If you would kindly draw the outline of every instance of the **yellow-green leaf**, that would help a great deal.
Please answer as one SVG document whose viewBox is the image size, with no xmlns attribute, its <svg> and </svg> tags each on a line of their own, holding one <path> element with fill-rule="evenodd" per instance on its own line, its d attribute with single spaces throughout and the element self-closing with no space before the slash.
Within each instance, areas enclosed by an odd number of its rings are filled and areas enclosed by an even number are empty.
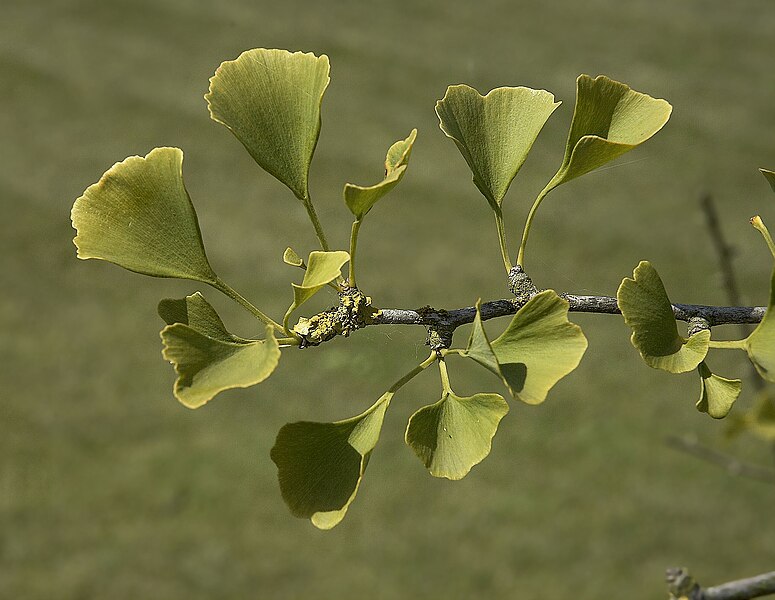
<svg viewBox="0 0 775 600">
<path fill-rule="evenodd" d="M 498 394 L 479 394 L 469 397 L 460 397 L 451 392 L 445 392 L 440 401 L 419 410 L 410 419 L 405 436 L 406 443 L 410 446 L 433 476 L 457 480 L 461 479 L 490 453 L 492 441 L 500 421 L 509 412 L 508 403 Z"/>
<path fill-rule="evenodd" d="M 291 247 L 287 247 L 283 255 L 283 260 L 286 264 L 297 267 L 300 267 L 304 264 L 301 258 Z"/>
<path fill-rule="evenodd" d="M 471 332 L 466 349 L 461 354 L 474 360 L 495 374 L 501 376 L 500 368 L 498 364 L 496 356 L 492 348 L 488 337 L 484 329 L 481 317 L 481 298 L 475 304 L 476 313 Z"/>
<path fill-rule="evenodd" d="M 359 488 L 372 451 L 377 443 L 385 414 L 393 394 L 388 392 L 366 411 L 360 415 L 346 420 L 331 423 L 301 422 L 286 424 L 280 431 L 270 455 L 278 470 L 278 478 L 283 499 L 294 516 L 311 519 L 312 524 L 321 529 L 331 529 L 343 519 Z"/>
<path fill-rule="evenodd" d="M 740 393 L 742 388 L 742 380 L 733 380 L 721 377 L 712 373 L 704 361 L 698 365 L 698 370 L 701 380 L 701 394 L 696 406 L 699 411 L 707 413 L 716 420 L 726 417 Z"/>
<path fill-rule="evenodd" d="M 180 323 L 188 326 L 207 337 L 226 342 L 242 343 L 251 341 L 230 334 L 214 309 L 204 298 L 199 291 L 182 299 L 173 299 L 169 298 L 159 301 L 158 312 L 161 318 L 169 325 Z"/>
<path fill-rule="evenodd" d="M 502 374 L 515 397 L 528 404 L 538 404 L 544 401 L 551 388 L 561 379 L 577 367 L 587 348 L 587 341 L 579 326 L 568 321 L 568 303 L 552 290 L 545 290 L 532 297 L 516 314 L 505 331 L 491 345 L 497 359 Z"/>
<path fill-rule="evenodd" d="M 761 376 L 771 382 L 775 382 L 775 270 L 771 277 L 770 295 L 768 307 L 762 320 L 756 328 L 745 341 L 745 346 L 750 359 Z"/>
<path fill-rule="evenodd" d="M 775 171 L 764 169 L 759 170 L 766 179 L 775 192 Z"/>
<path fill-rule="evenodd" d="M 294 303 L 290 311 L 294 310 L 299 307 L 327 284 L 341 276 L 341 267 L 349 261 L 349 254 L 344 251 L 334 251 L 328 252 L 314 251 L 310 253 L 307 268 L 301 285 L 292 284 L 294 295 Z"/>
<path fill-rule="evenodd" d="M 357 220 L 361 220 L 379 200 L 395 187 L 401 180 L 407 167 L 413 145 L 418 130 L 414 129 L 407 138 L 394 143 L 388 150 L 385 162 L 385 176 L 382 181 L 374 185 L 365 187 L 347 183 L 344 188 L 344 197 L 345 203 Z"/>
<path fill-rule="evenodd" d="M 318 139 L 321 120 L 320 116 L 322 99 L 329 82 L 329 61 L 326 55 L 318 57 L 311 53 L 291 52 L 284 50 L 259 48 L 244 52 L 235 60 L 222 63 L 210 81 L 210 87 L 206 98 L 212 118 L 230 129 L 260 166 L 287 186 L 300 199 L 309 200 L 308 177 L 310 164 Z"/>
<path fill-rule="evenodd" d="M 667 102 L 633 90 L 626 85 L 602 76 L 594 78 L 582 74 L 577 81 L 576 104 L 562 165 L 546 189 L 550 189 L 598 168 L 640 145 L 659 131 L 669 119 L 672 109 L 671 105 Z"/>
<path fill-rule="evenodd" d="M 443 99 L 437 102 L 436 109 L 442 131 L 454 141 L 472 171 L 474 183 L 495 210 L 499 209 L 510 184 L 525 161 L 534 142 L 549 117 L 559 105 L 550 92 L 522 87 L 503 87 L 492 90 L 485 96 L 480 95 L 475 89 L 465 85 L 449 86 Z"/>
<path fill-rule="evenodd" d="M 154 148 L 146 157 L 132 156 L 112 166 L 95 185 L 90 186 L 75 202 L 71 214 L 73 226 L 78 232 L 74 240 L 80 259 L 96 258 L 112 262 L 129 270 L 153 276 L 190 279 L 212 284 L 218 280 L 206 257 L 196 214 L 183 182 L 182 173 L 183 153 L 179 148 Z"/>
<path fill-rule="evenodd" d="M 181 403 L 190 408 L 199 408 L 221 391 L 252 386 L 268 378 L 277 366 L 280 356 L 280 350 L 272 326 L 267 326 L 265 340 L 247 340 L 231 335 L 210 305 L 199 294 L 185 298 L 185 308 L 182 301 L 168 300 L 160 303 L 159 312 L 168 324 L 161 332 L 164 358 L 172 363 L 178 376 L 174 386 L 174 394 Z"/>
<path fill-rule="evenodd" d="M 672 307 L 660 277 L 652 265 L 647 261 L 643 261 L 634 269 L 633 278 L 624 278 L 617 292 L 617 302 L 626 323 L 633 330 L 631 341 L 649 366 L 673 373 L 681 373 L 693 370 L 704 360 L 707 354 L 711 335 L 709 330 L 702 330 L 686 339 L 679 335 Z"/>
</svg>

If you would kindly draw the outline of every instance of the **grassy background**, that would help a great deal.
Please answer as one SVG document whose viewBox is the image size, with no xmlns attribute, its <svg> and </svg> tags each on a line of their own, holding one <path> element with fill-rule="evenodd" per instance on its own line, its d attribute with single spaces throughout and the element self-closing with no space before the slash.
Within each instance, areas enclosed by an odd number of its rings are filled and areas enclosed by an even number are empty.
<svg viewBox="0 0 775 600">
<path fill-rule="evenodd" d="M 362 228 L 359 282 L 380 306 L 458 306 L 506 294 L 491 216 L 453 144 L 441 134 L 432 108 L 448 84 L 465 82 L 483 91 L 502 84 L 547 88 L 563 100 L 506 200 L 507 225 L 513 246 L 530 201 L 560 162 L 578 73 L 606 74 L 674 104 L 673 120 L 653 141 L 604 171 L 587 176 L 555 192 L 536 220 L 526 265 L 539 286 L 610 295 L 641 258 L 654 262 L 676 302 L 726 303 L 697 200 L 701 191 L 712 191 L 739 251 L 736 264 L 747 302 L 764 303 L 770 266 L 765 248 L 746 220 L 758 212 L 775 224 L 772 195 L 755 167 L 775 165 L 775 79 L 772 65 L 775 10 L 770 0 L 731 2 L 657 0 L 562 2 L 273 2 L 249 0 L 4 0 L 0 28 L 2 238 L 0 326 L 0 598 L 19 598 L 325 598 L 540 598 L 661 597 L 665 567 L 688 564 L 702 582 L 713 583 L 773 569 L 773 488 L 728 476 L 665 447 L 665 434 L 689 432 L 712 444 L 722 444 L 724 425 L 695 412 L 696 376 L 667 376 L 642 365 L 619 318 L 577 316 L 591 343 L 585 362 L 539 408 L 516 406 L 502 424 L 490 457 L 460 483 L 433 480 L 401 441 L 407 416 L 438 396 L 437 376 L 428 372 L 396 398 L 358 499 L 341 525 L 327 534 L 286 513 L 268 454 L 278 428 L 292 419 L 338 419 L 358 413 L 426 353 L 420 328 L 370 329 L 312 352 L 285 352 L 279 372 L 256 389 L 227 392 L 200 411 L 187 411 L 171 397 L 172 371 L 159 357 L 157 299 L 195 291 L 191 284 L 143 278 L 104 263 L 76 261 L 68 215 L 73 200 L 114 162 L 162 144 L 184 148 L 187 185 L 197 208 L 211 261 L 221 276 L 276 317 L 289 303 L 292 272 L 279 259 L 288 243 L 304 253 L 315 241 L 302 208 L 281 185 L 259 170 L 228 131 L 209 120 L 202 96 L 217 64 L 257 45 L 328 53 L 333 77 L 324 102 L 323 130 L 312 171 L 312 190 L 329 238 L 344 246 L 350 224 L 340 196 L 343 182 L 377 182 L 386 147 L 418 126 L 419 136 L 408 176 Z M 461 394 L 498 389 L 487 374 L 455 362 L 452 383 Z M 204 289 L 233 331 L 251 335 L 257 327 L 237 306 Z M 739 355 L 714 354 L 710 363 L 728 377 L 746 373 Z M 728 449 L 748 458 L 767 460 L 765 447 L 743 440 Z M 750 386 L 739 403 L 751 404 Z"/>
</svg>

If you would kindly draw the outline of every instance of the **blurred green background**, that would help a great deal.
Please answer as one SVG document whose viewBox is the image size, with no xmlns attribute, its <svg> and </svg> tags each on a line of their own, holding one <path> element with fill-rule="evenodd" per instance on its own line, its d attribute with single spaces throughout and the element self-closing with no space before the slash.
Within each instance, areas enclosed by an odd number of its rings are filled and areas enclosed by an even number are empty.
<svg viewBox="0 0 775 600">
<path fill-rule="evenodd" d="M 316 245 L 303 208 L 282 185 L 260 170 L 226 129 L 209 120 L 203 94 L 217 65 L 251 47 L 275 47 L 329 54 L 333 78 L 323 104 L 323 128 L 311 174 L 313 197 L 330 239 L 345 247 L 350 222 L 340 194 L 343 182 L 376 183 L 388 144 L 419 128 L 412 164 L 401 186 L 377 207 L 361 230 L 359 282 L 380 307 L 459 306 L 507 295 L 491 214 L 453 144 L 439 130 L 433 108 L 449 84 L 465 82 L 484 92 L 501 84 L 547 88 L 562 101 L 504 202 L 513 255 L 529 202 L 560 163 L 578 73 L 606 74 L 674 104 L 673 120 L 656 138 L 611 167 L 556 190 L 537 217 L 526 261 L 538 286 L 611 295 L 641 258 L 657 266 L 674 301 L 725 304 L 717 263 L 698 205 L 699 194 L 712 191 L 737 252 L 736 264 L 746 303 L 765 303 L 771 259 L 747 219 L 758 212 L 775 224 L 773 196 L 756 167 L 775 167 L 775 7 L 770 0 L 731 2 L 657 0 L 562 2 L 303 2 L 155 0 L 3 0 L 0 30 L 2 234 L 0 324 L 0 598 L 202 598 L 541 598 L 662 597 L 664 568 L 686 564 L 707 585 L 773 569 L 773 487 L 736 478 L 666 447 L 665 435 L 689 433 L 723 448 L 725 425 L 695 411 L 696 375 L 672 376 L 646 368 L 628 342 L 629 332 L 618 317 L 575 315 L 591 342 L 581 369 L 559 384 L 542 407 L 515 406 L 502 423 L 490 456 L 459 483 L 432 479 L 402 440 L 406 419 L 417 407 L 438 399 L 438 377 L 430 370 L 396 397 L 357 500 L 341 526 L 327 533 L 288 515 L 268 453 L 282 424 L 299 419 L 334 420 L 359 413 L 426 353 L 422 328 L 373 328 L 315 350 L 285 352 L 278 373 L 258 387 L 225 393 L 197 412 L 184 409 L 172 396 L 173 371 L 160 357 L 158 299 L 194 292 L 196 284 L 144 278 L 106 263 L 76 261 L 68 212 L 74 199 L 116 161 L 167 144 L 186 151 L 184 172 L 212 263 L 221 276 L 275 317 L 282 315 L 299 274 L 280 261 L 286 244 L 306 253 Z M 495 379 L 459 361 L 450 365 L 453 386 L 461 393 L 500 391 Z M 250 336 L 259 330 L 248 315 L 210 289 L 203 290 L 233 331 Z M 761 462 L 771 460 L 766 446 L 744 439 L 725 446 L 730 453 Z M 724 376 L 747 375 L 742 356 L 716 353 L 709 361 Z M 750 384 L 736 411 L 754 400 Z"/>
</svg>

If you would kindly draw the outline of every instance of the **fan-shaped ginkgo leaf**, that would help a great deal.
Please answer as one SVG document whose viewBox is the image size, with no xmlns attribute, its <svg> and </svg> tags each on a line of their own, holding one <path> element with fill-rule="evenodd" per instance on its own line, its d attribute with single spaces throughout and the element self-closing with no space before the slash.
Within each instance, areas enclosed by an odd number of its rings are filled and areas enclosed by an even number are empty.
<svg viewBox="0 0 775 600">
<path fill-rule="evenodd" d="M 413 145 L 418 130 L 414 129 L 407 138 L 394 143 L 388 150 L 385 162 L 385 176 L 382 181 L 374 185 L 366 187 L 347 183 L 344 188 L 344 199 L 347 206 L 357 220 L 361 220 L 379 200 L 394 188 L 401 180 L 407 167 Z"/>
<path fill-rule="evenodd" d="M 587 341 L 579 326 L 568 321 L 568 302 L 561 298 L 552 290 L 545 290 L 532 297 L 516 314 L 503 334 L 491 343 L 502 374 L 515 397 L 528 404 L 538 404 L 544 401 L 550 389 L 561 379 L 577 367 L 587 348 Z"/>
<path fill-rule="evenodd" d="M 745 341 L 745 347 L 750 358 L 760 375 L 768 381 L 775 382 L 775 270 L 771 278 L 770 295 L 768 307 L 762 320 L 756 328 Z"/>
<path fill-rule="evenodd" d="M 253 386 L 268 378 L 279 363 L 280 351 L 272 326 L 267 326 L 265 340 L 247 340 L 230 334 L 212 307 L 198 293 L 181 300 L 163 300 L 159 307 L 159 313 L 168 324 L 161 332 L 164 358 L 172 363 L 178 376 L 174 386 L 174 394 L 182 404 L 190 408 L 199 408 L 223 390 Z"/>
<path fill-rule="evenodd" d="M 489 454 L 492 441 L 500 421 L 509 412 L 508 403 L 498 394 L 479 394 L 469 397 L 460 397 L 449 391 L 444 394 L 439 402 L 422 408 L 411 417 L 405 435 L 406 442 L 414 451 L 433 476 L 457 480 L 462 478 Z"/>
<path fill-rule="evenodd" d="M 278 469 L 278 477 L 282 496 L 294 516 L 311 519 L 313 525 L 321 529 L 331 529 L 343 519 L 358 490 L 372 451 L 377 444 L 385 413 L 394 394 L 387 392 L 373 406 L 359 416 L 333 423 L 305 422 L 290 423 L 282 427 L 270 455 Z"/>
<path fill-rule="evenodd" d="M 436 103 L 436 110 L 442 131 L 454 141 L 472 171 L 474 183 L 495 210 L 499 209 L 510 184 L 525 161 L 534 142 L 547 120 L 560 103 L 554 101 L 554 95 L 544 90 L 536 90 L 524 87 L 506 87 L 496 88 L 483 97 L 473 88 L 466 85 L 449 86 L 444 97 Z"/>
<path fill-rule="evenodd" d="M 152 276 L 190 279 L 212 284 L 218 280 L 206 257 L 196 214 L 183 182 L 182 173 L 183 153 L 179 148 L 154 148 L 146 157 L 132 156 L 112 166 L 95 185 L 90 186 L 75 202 L 71 214 L 73 226 L 78 232 L 74 240 L 80 259 L 96 258 L 112 262 L 129 270 Z"/>
<path fill-rule="evenodd" d="M 243 52 L 237 59 L 222 63 L 210 81 L 209 93 L 205 95 L 212 118 L 230 129 L 260 166 L 287 186 L 299 199 L 308 200 L 308 172 L 320 131 L 322 98 L 329 82 L 329 61 L 326 55 L 318 57 L 311 53 L 291 52 L 284 50 L 259 48 Z"/>
<path fill-rule="evenodd" d="M 679 335 L 672 307 L 660 277 L 652 265 L 647 261 L 643 261 L 634 269 L 633 278 L 624 278 L 617 292 L 617 302 L 626 323 L 633 330 L 631 341 L 649 366 L 673 373 L 681 373 L 690 371 L 698 367 L 707 354 L 711 335 L 709 329 L 702 330 L 685 339 Z"/>
<path fill-rule="evenodd" d="M 699 411 L 707 413 L 713 418 L 718 419 L 726 417 L 740 393 L 742 388 L 742 380 L 733 380 L 721 377 L 712 373 L 704 361 L 698 365 L 698 370 L 701 380 L 701 394 L 696 406 Z"/>
<path fill-rule="evenodd" d="M 671 105 L 667 102 L 633 90 L 628 86 L 603 76 L 593 78 L 582 74 L 577 81 L 577 91 L 575 108 L 562 165 L 546 188 L 550 189 L 598 168 L 640 145 L 659 131 L 669 119 L 672 109 Z"/>
</svg>

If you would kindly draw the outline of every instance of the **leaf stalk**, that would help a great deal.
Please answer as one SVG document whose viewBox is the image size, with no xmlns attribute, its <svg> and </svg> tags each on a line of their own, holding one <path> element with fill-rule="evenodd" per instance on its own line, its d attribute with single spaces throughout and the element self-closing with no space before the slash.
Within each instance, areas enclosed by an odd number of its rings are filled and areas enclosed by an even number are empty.
<svg viewBox="0 0 775 600">
<path fill-rule="evenodd" d="M 505 230 L 502 211 L 499 206 L 494 212 L 500 248 L 506 272 L 509 273 L 512 267 L 511 261 L 506 243 Z"/>
<path fill-rule="evenodd" d="M 285 333 L 284 327 L 264 313 L 235 290 L 219 278 L 214 281 L 210 285 L 230 298 L 242 306 L 257 318 L 266 324 L 271 326 L 279 332 Z"/>
<path fill-rule="evenodd" d="M 532 223 L 538 208 L 545 197 L 554 188 L 551 181 L 537 196 L 528 214 L 524 228 L 521 243 L 519 249 L 517 260 L 517 265 L 524 268 L 524 258 L 525 250 Z"/>
</svg>

